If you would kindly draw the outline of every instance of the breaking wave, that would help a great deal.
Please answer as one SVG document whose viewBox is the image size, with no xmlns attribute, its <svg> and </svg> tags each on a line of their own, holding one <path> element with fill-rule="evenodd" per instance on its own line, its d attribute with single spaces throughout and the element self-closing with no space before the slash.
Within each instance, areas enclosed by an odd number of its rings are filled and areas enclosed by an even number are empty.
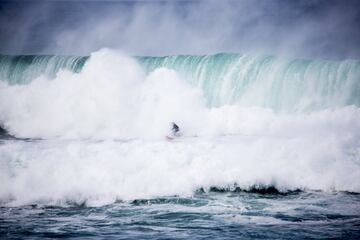
<svg viewBox="0 0 360 240">
<path fill-rule="evenodd" d="M 91 201 L 103 203 L 123 199 L 145 198 L 158 196 L 190 194 L 200 188 L 236 186 L 248 190 L 255 186 L 274 187 L 280 190 L 312 189 L 360 192 L 360 77 L 360 62 L 353 59 L 337 62 L 314 60 L 286 60 L 271 56 L 252 56 L 233 54 L 221 54 L 205 56 L 140 57 L 132 58 L 117 51 L 105 49 L 94 53 L 89 57 L 34 56 L 22 57 L 1 56 L 0 83 L 0 124 L 11 135 L 22 138 L 30 138 L 30 141 L 4 140 L 0 143 L 0 201 L 21 204 L 42 201 Z M 172 142 L 164 140 L 171 121 L 176 121 L 183 133 L 183 138 Z"/>
</svg>

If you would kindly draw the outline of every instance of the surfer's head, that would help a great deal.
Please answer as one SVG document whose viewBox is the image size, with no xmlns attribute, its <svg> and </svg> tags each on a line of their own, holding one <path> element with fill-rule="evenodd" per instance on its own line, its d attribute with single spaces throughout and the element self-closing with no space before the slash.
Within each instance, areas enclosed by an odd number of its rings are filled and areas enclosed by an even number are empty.
<svg viewBox="0 0 360 240">
<path fill-rule="evenodd" d="M 179 131 L 179 127 L 178 126 L 175 122 L 171 122 L 172 126 L 172 131 L 174 132 L 178 132 Z"/>
</svg>

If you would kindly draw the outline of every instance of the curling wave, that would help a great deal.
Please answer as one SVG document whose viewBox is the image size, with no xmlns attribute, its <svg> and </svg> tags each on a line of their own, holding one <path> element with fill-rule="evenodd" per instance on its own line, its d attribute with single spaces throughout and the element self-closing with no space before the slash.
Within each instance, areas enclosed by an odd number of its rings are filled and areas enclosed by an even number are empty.
<svg viewBox="0 0 360 240">
<path fill-rule="evenodd" d="M 80 58 L 84 65 L 58 65 L 71 67 L 46 67 L 52 71 L 32 75 L 35 79 L 22 81 L 20 76 L 36 69 L 36 64 L 22 68 L 18 75 L 0 80 L 0 124 L 8 133 L 17 137 L 38 138 L 43 140 L 0 140 L 0 202 L 8 204 L 25 204 L 39 202 L 87 201 L 96 204 L 103 204 L 122 199 L 133 199 L 175 195 L 188 195 L 201 188 L 236 186 L 242 189 L 251 189 L 255 186 L 274 187 L 280 191 L 303 189 L 311 189 L 360 192 L 360 119 L 359 96 L 359 61 L 330 62 L 313 60 L 281 61 L 274 57 L 253 57 L 225 54 L 206 56 L 143 57 L 134 59 L 116 51 L 105 49 L 94 53 L 88 58 Z M 170 143 L 164 139 L 171 121 L 176 121 L 183 133 L 184 138 Z M 5 63 L 1 71 L 9 67 Z"/>
<path fill-rule="evenodd" d="M 159 68 L 173 69 L 186 81 L 202 90 L 209 107 L 218 107 L 226 104 L 246 106 L 258 106 L 272 109 L 276 111 L 310 111 L 328 108 L 340 107 L 350 105 L 360 106 L 360 61 L 356 60 L 330 61 L 319 60 L 285 59 L 273 56 L 257 56 L 221 53 L 221 54 L 200 56 L 182 55 L 163 57 L 136 57 L 144 70 L 149 73 Z M 55 56 L 0 56 L 0 79 L 13 84 L 20 84 L 27 83 L 42 75 L 53 79 L 60 70 L 67 70 L 77 73 L 81 71 L 85 62 L 89 61 L 89 57 Z M 104 59 L 109 65 L 114 66 Z"/>
</svg>

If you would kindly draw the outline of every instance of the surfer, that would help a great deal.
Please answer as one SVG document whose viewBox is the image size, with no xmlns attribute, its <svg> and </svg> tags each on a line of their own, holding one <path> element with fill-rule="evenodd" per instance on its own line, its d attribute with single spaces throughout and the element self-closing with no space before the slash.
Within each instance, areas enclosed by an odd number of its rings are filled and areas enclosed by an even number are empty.
<svg viewBox="0 0 360 240">
<path fill-rule="evenodd" d="M 8 134 L 5 128 L 1 126 L 3 125 L 0 124 L 0 135 L 4 135 Z"/>
<path fill-rule="evenodd" d="M 180 132 L 179 126 L 175 123 L 173 122 L 171 123 L 172 125 L 172 130 L 171 128 L 172 134 L 173 136 L 178 137 L 181 135 Z"/>
<path fill-rule="evenodd" d="M 171 133 L 168 135 L 166 137 L 167 140 L 174 140 L 172 139 L 177 138 L 181 136 L 180 128 L 179 127 L 175 122 L 171 122 Z"/>
<path fill-rule="evenodd" d="M 12 138 L 16 139 L 14 136 L 10 135 L 8 131 L 7 131 L 5 127 L 4 128 L 0 122 L 0 139 L 14 139 Z"/>
</svg>

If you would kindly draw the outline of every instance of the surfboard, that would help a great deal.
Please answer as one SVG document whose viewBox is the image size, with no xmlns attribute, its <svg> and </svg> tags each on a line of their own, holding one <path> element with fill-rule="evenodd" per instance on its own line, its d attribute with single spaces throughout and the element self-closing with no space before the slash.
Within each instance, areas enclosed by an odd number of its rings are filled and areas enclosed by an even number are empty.
<svg viewBox="0 0 360 240">
<path fill-rule="evenodd" d="M 164 137 L 166 138 L 166 140 L 170 141 L 174 140 L 174 137 L 168 136 Z"/>
</svg>

